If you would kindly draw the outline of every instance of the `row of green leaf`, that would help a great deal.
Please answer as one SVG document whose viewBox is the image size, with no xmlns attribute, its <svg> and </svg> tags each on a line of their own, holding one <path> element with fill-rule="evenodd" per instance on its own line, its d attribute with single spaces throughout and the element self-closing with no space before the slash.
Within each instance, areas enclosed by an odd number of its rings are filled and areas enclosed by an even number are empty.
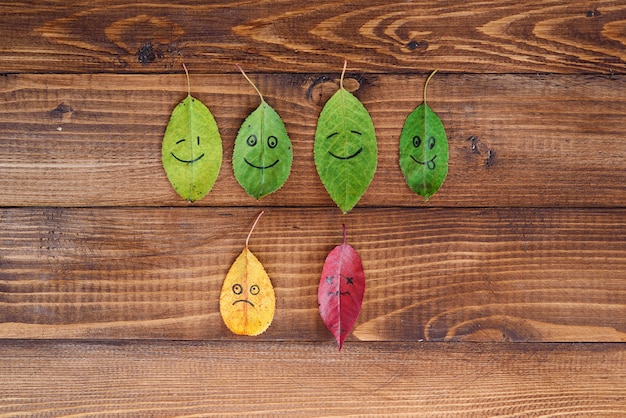
<svg viewBox="0 0 626 418">
<path fill-rule="evenodd" d="M 377 168 L 378 150 L 373 122 L 367 110 L 357 98 L 343 87 L 343 81 L 346 68 L 344 64 L 338 91 L 326 102 L 318 118 L 314 146 L 314 159 L 318 174 L 329 195 L 344 213 L 349 212 L 357 203 L 370 184 Z M 181 197 L 192 202 L 202 198 L 211 190 L 217 178 L 222 162 L 222 142 L 216 122 L 208 108 L 200 101 L 192 96 L 187 72 L 188 96 L 174 108 L 164 135 L 162 147 L 162 160 L 165 171 L 172 185 Z M 281 188 L 289 177 L 293 158 L 292 145 L 283 122 L 278 114 L 265 100 L 256 86 L 240 68 L 241 72 L 258 93 L 261 103 L 243 122 L 235 140 L 232 161 L 234 174 L 238 182 L 249 195 L 259 199 Z M 413 191 L 427 200 L 438 191 L 446 177 L 448 169 L 448 142 L 442 121 L 426 103 L 426 88 L 435 71 L 426 79 L 423 101 L 405 120 L 400 139 L 399 162 L 407 184 Z"/>
</svg>

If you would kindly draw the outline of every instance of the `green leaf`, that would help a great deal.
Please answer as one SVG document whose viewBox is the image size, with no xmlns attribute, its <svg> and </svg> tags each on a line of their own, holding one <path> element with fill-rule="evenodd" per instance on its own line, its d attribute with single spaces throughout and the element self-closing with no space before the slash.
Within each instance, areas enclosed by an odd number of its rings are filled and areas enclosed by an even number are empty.
<svg viewBox="0 0 626 418">
<path fill-rule="evenodd" d="M 244 121 L 235 140 L 232 163 L 235 177 L 239 183 L 249 195 L 259 199 L 277 190 L 283 186 L 290 174 L 293 157 L 292 145 L 283 122 L 277 112 L 266 103 L 260 92 L 239 66 L 239 68 L 245 78 L 250 82 L 261 98 L 261 103 Z"/>
<path fill-rule="evenodd" d="M 174 188 L 181 197 L 192 202 L 204 197 L 212 188 L 218 176 L 222 161 L 222 143 L 216 122 L 208 108 L 199 100 L 191 96 L 189 87 L 187 97 L 174 108 L 165 132 L 162 144 L 162 163 L 168 178 Z M 188 82 L 189 86 L 189 77 L 185 66 Z"/>
<path fill-rule="evenodd" d="M 442 121 L 432 109 L 426 104 L 426 90 L 429 82 L 436 70 L 427 79 L 424 89 L 424 102 L 407 116 L 400 138 L 399 157 L 400 166 L 409 187 L 426 201 L 439 190 L 447 175 L 449 154 L 447 137 Z"/>
<path fill-rule="evenodd" d="M 346 65 L 345 63 L 341 77 L 340 88 L 328 101 L 323 108 L 319 117 L 315 136 L 314 151 L 314 158 L 317 170 L 320 178 L 330 196 L 343 212 L 347 213 L 354 207 L 368 187 L 376 171 L 378 150 L 373 123 L 369 114 L 360 101 L 343 87 L 343 81 Z"/>
</svg>

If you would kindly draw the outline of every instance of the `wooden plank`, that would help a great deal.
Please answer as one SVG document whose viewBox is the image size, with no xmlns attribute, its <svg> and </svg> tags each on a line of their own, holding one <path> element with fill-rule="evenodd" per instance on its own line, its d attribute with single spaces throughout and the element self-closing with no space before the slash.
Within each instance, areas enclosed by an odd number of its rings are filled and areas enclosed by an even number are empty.
<svg viewBox="0 0 626 418">
<path fill-rule="evenodd" d="M 0 405 L 0 415 L 9 416 L 28 414 L 51 416 L 84 415 L 149 416 L 238 416 L 255 414 L 278 416 L 424 416 L 443 415 L 457 417 L 488 416 L 591 416 L 616 417 L 626 415 L 626 351 L 623 344 L 522 344 L 489 344 L 385 343 L 348 345 L 339 354 L 331 344 L 218 342 L 214 343 L 190 343 L 174 342 L 82 343 L 62 342 L 4 342 L 0 362 L 0 389 L 3 399 Z"/>
<path fill-rule="evenodd" d="M 438 74 L 429 85 L 429 103 L 446 124 L 450 145 L 450 170 L 442 189 L 428 203 L 433 206 L 512 206 L 603 207 L 623 206 L 626 201 L 626 142 L 621 139 L 626 135 L 626 97 L 626 77 L 509 75 L 485 76 Z M 142 206 L 187 205 L 172 189 L 161 166 L 161 141 L 172 109 L 186 94 L 185 76 L 45 75 L 12 75 L 0 78 L 0 206 Z M 248 113 L 258 105 L 258 97 L 241 75 L 202 75 L 191 72 L 193 93 L 210 107 L 220 127 L 224 146 L 223 168 L 212 192 L 196 206 L 334 206 L 319 180 L 313 161 L 313 141 L 317 117 L 325 101 L 337 88 L 337 80 L 311 75 L 253 75 L 270 104 L 282 115 L 295 148 L 292 173 L 284 188 L 260 201 L 246 195 L 232 174 L 232 149 L 237 130 Z M 424 206 L 424 201 L 407 188 L 398 164 L 398 139 L 406 116 L 420 103 L 424 78 L 416 75 L 406 76 L 350 74 L 346 83 L 364 103 L 373 117 L 379 144 L 379 170 L 359 206 Z"/>
<path fill-rule="evenodd" d="M 191 416 L 221 415 L 375 416 L 626 416 L 626 144 L 626 35 L 626 2 L 549 0 L 482 2 L 360 0 L 319 4 L 303 1 L 234 0 L 166 2 L 22 0 L 0 4 L 0 360 L 0 416 L 44 415 Z M 349 60 L 345 85 L 368 107 L 375 123 L 380 153 L 377 175 L 356 209 L 342 216 L 319 181 L 313 161 L 313 138 L 320 109 L 336 88 L 343 59 Z M 192 206 L 175 195 L 161 167 L 161 141 L 171 110 L 187 94 L 182 62 L 190 68 L 192 92 L 212 109 L 223 135 L 224 163 L 214 191 Z M 283 117 L 294 146 L 294 171 L 283 189 L 259 201 L 247 196 L 231 174 L 233 140 L 243 118 L 258 105 L 258 97 L 234 66 L 240 63 Z M 440 70 L 429 86 L 429 103 L 445 122 L 450 142 L 451 169 L 441 191 L 426 204 L 406 187 L 398 165 L 398 139 L 405 116 L 421 102 L 424 78 L 435 68 Z M 268 331 L 257 338 L 230 334 L 220 317 L 218 299 L 225 273 L 240 251 L 253 220 L 261 209 L 266 211 L 249 245 L 266 267 L 277 293 L 277 313 Z M 340 353 L 317 313 L 317 287 L 324 256 L 341 241 L 341 223 L 364 260 L 368 287 L 359 320 Z"/>
<path fill-rule="evenodd" d="M 273 324 L 260 340 L 332 341 L 318 315 L 317 288 L 322 265 L 328 252 L 342 240 L 341 224 L 346 223 L 349 242 L 360 252 L 366 272 L 367 289 L 361 314 L 350 341 L 416 341 L 420 340 L 453 341 L 626 341 L 626 210 L 504 209 L 362 209 L 341 217 L 336 209 L 292 209 L 269 208 L 253 234 L 250 247 L 267 269 L 277 293 L 277 309 Z M 257 212 L 256 208 L 70 209 L 53 208 L 1 209 L 0 215 L 0 338 L 162 339 L 205 340 L 242 339 L 231 334 L 221 320 L 218 303 L 220 288 L 230 265 L 238 255 Z"/>
<path fill-rule="evenodd" d="M 276 2 L 272 1 L 170 2 L 159 0 L 138 3 L 115 0 L 95 0 L 83 2 L 40 1 L 9 2 L 0 6 L 3 43 L 0 49 L 0 69 L 7 72 L 162 72 L 180 68 L 183 61 L 198 70 L 217 73 L 234 72 L 234 63 L 241 63 L 258 71 L 281 72 L 334 71 L 348 58 L 352 68 L 365 71 L 404 72 L 408 70 L 426 72 L 438 67 L 441 71 L 504 73 L 544 72 L 563 73 L 595 72 L 624 74 L 626 66 L 623 25 L 626 14 L 626 4 L 613 1 L 559 1 L 553 0 L 486 2 L 478 1 L 436 2 L 421 0 L 406 2 L 379 0 L 339 1 L 314 4 L 307 1 Z"/>
</svg>

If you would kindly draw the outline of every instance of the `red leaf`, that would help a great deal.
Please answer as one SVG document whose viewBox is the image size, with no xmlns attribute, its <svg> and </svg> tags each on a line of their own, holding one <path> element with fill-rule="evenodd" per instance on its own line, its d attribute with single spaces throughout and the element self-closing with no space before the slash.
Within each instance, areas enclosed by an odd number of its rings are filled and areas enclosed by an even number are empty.
<svg viewBox="0 0 626 418">
<path fill-rule="evenodd" d="M 345 225 L 343 225 L 343 244 L 335 247 L 328 255 L 325 261 L 318 289 L 318 299 L 320 315 L 326 326 L 335 337 L 340 351 L 345 339 L 353 328 L 360 311 L 365 290 L 365 276 L 361 260 L 355 249 L 350 245 L 346 243 L 346 232 Z"/>
</svg>

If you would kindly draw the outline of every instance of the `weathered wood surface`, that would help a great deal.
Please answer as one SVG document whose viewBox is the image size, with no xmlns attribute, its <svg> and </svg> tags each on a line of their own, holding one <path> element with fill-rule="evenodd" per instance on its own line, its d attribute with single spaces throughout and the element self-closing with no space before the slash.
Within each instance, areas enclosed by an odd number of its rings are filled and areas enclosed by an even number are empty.
<svg viewBox="0 0 626 418">
<path fill-rule="evenodd" d="M 0 364 L 0 390 L 4 399 L 0 406 L 0 416 L 32 413 L 47 416 L 92 415 L 139 416 L 204 416 L 208 415 L 331 416 L 567 416 L 620 417 L 626 415 L 626 352 L 621 345 L 575 344 L 486 344 L 380 343 L 347 345 L 339 355 L 333 345 L 281 343 L 159 343 L 134 341 L 125 343 L 9 342 L 3 345 L 3 360 Z"/>
<path fill-rule="evenodd" d="M 271 327 L 260 339 L 278 340 L 327 341 L 332 338 L 320 320 L 317 308 L 317 286 L 325 255 L 341 241 L 341 223 L 346 222 L 349 242 L 360 252 L 365 266 L 367 287 L 363 308 L 352 337 L 367 341 L 467 340 L 476 341 L 626 341 L 626 210 L 485 209 L 361 209 L 341 218 L 335 209 L 298 210 L 269 208 L 256 229 L 249 246 L 265 266 L 277 292 L 277 312 Z M 70 338 L 235 339 L 222 322 L 218 309 L 219 292 L 227 270 L 241 250 L 257 209 L 249 208 L 108 209 L 7 209 L 0 211 L 0 236 L 10 237 L 0 242 L 2 256 L 0 314 L 0 338 Z"/>
<path fill-rule="evenodd" d="M 625 36 L 626 4 L 621 1 L 572 1 L 552 0 L 483 2 L 405 1 L 368 0 L 313 3 L 306 1 L 277 2 L 272 0 L 207 2 L 203 1 L 168 2 L 163 0 L 137 3 L 117 0 L 101 0 L 85 2 L 43 1 L 12 2 L 0 5 L 1 23 L 0 70 L 8 72 L 159 72 L 179 69 L 183 61 L 196 70 L 216 72 L 236 72 L 232 63 L 253 64 L 256 69 L 269 72 L 335 71 L 346 58 L 356 68 L 370 72 L 429 71 L 436 67 L 443 71 L 516 73 L 530 72 L 578 73 L 583 72 L 624 73 L 626 68 Z"/>
<path fill-rule="evenodd" d="M 136 416 L 281 414 L 285 415 L 608 416 L 626 416 L 626 47 L 626 1 L 400 1 L 365 0 L 314 4 L 308 1 L 220 1 L 148 2 L 39 0 L 0 5 L 0 416 L 119 415 Z M 341 215 L 319 181 L 312 158 L 315 124 L 322 106 L 334 91 L 344 58 L 348 60 L 346 87 L 362 100 L 372 115 L 379 143 L 379 168 L 368 191 L 351 214 Z M 190 68 L 192 93 L 206 103 L 217 118 L 224 144 L 224 164 L 212 193 L 190 206 L 174 193 L 161 166 L 161 140 L 172 108 L 187 94 L 182 62 Z M 294 146 L 293 171 L 284 188 L 258 202 L 245 194 L 232 175 L 232 144 L 240 124 L 259 99 L 235 67 L 242 65 L 283 118 Z M 256 338 L 234 337 L 222 323 L 218 309 L 218 291 L 260 208 L 266 211 L 249 244 L 272 278 L 278 299 L 275 320 L 266 333 Z M 450 144 L 450 172 L 441 190 L 426 203 L 407 188 L 398 166 L 398 141 L 404 119 L 420 102 L 426 74 L 439 69 L 429 86 L 429 103 L 445 122 Z M 368 284 L 362 314 L 340 354 L 317 312 L 316 291 L 324 256 L 341 241 L 341 223 L 363 259 Z"/>
<path fill-rule="evenodd" d="M 621 134 L 626 133 L 626 76 L 451 75 L 439 74 L 429 84 L 429 105 L 438 112 L 446 126 L 450 145 L 450 171 L 441 191 L 430 199 L 429 205 L 466 207 L 489 206 L 610 207 L 626 203 L 626 142 Z M 11 206 L 139 206 L 186 205 L 169 184 L 161 164 L 161 141 L 173 106 L 185 97 L 187 85 L 183 74 L 166 76 L 66 75 L 11 75 L 0 78 L 0 205 Z M 258 202 L 244 193 L 232 174 L 232 149 L 237 130 L 248 113 L 258 105 L 258 96 L 241 75 L 207 75 L 191 73 L 192 92 L 209 106 L 220 127 L 224 149 L 224 164 L 212 193 L 194 205 L 227 206 L 333 206 L 317 175 L 313 159 L 313 136 L 321 107 L 338 86 L 335 78 L 324 81 L 317 75 L 253 75 L 269 102 L 282 115 L 294 146 L 293 170 L 284 188 Z M 420 103 L 425 77 L 351 74 L 346 84 L 363 101 L 373 117 L 379 144 L 379 169 L 359 206 L 424 206 L 423 200 L 408 189 L 398 165 L 398 140 L 406 116 Z"/>
</svg>

